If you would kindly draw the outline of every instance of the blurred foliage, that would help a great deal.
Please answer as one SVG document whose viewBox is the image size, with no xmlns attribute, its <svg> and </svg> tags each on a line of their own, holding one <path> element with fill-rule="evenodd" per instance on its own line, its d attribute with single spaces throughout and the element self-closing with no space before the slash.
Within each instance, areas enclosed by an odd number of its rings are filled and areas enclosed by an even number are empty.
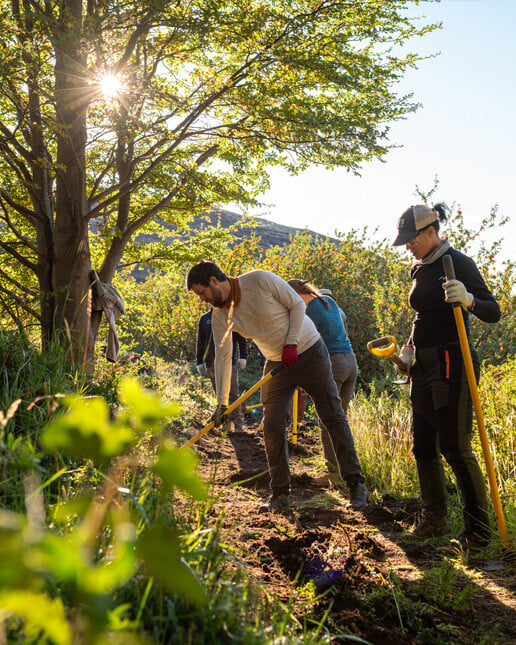
<svg viewBox="0 0 516 645">
<path fill-rule="evenodd" d="M 120 399 L 123 405 L 111 415 L 105 401 L 99 397 L 69 397 L 64 400 L 64 409 L 46 427 L 42 435 L 42 445 L 50 451 L 62 450 L 72 457 L 90 458 L 99 463 L 110 463 L 102 485 L 94 498 L 58 503 L 52 510 L 58 526 L 63 524 L 67 530 L 44 526 L 43 485 L 36 470 L 29 470 L 24 480 L 27 514 L 3 511 L 0 518 L 0 594 L 3 618 L 6 622 L 8 634 L 15 638 L 21 629 L 26 635 L 64 644 L 81 642 L 90 644 L 104 642 L 111 616 L 115 590 L 128 583 L 140 568 L 171 592 L 181 594 L 193 604 L 205 604 L 206 594 L 196 575 L 183 558 L 181 537 L 171 523 L 150 523 L 146 513 L 144 529 L 139 520 L 142 507 L 123 485 L 126 472 L 139 465 L 139 459 L 127 451 L 149 432 L 158 432 L 167 418 L 179 415 L 179 407 L 164 404 L 157 396 L 146 393 L 134 379 L 122 381 Z M 206 488 L 195 474 L 195 456 L 189 451 L 181 451 L 167 438 L 162 444 L 151 468 L 171 492 L 178 488 L 198 499 L 206 499 Z M 131 498 L 135 501 L 136 515 L 131 509 Z"/>
<path fill-rule="evenodd" d="M 41 410 L 30 395 L 39 390 L 41 372 L 24 363 L 16 373 L 24 392 L 0 411 L 0 452 L 2 468 L 0 524 L 0 639 L 10 643 L 57 643 L 61 645 L 100 645 L 115 643 L 130 645 L 237 642 L 260 645 L 280 637 L 309 644 L 326 642 L 317 629 L 301 625 L 291 609 L 278 598 L 265 598 L 256 582 L 241 565 L 233 547 L 229 547 L 215 508 L 218 498 L 211 495 L 196 473 L 196 457 L 191 451 L 178 448 L 171 438 L 191 436 L 192 418 L 204 419 L 211 405 L 211 385 L 179 363 L 168 363 L 152 356 L 151 373 L 128 379 L 123 375 L 132 373 L 131 365 L 116 365 L 99 361 L 94 381 L 78 382 L 83 396 L 70 394 L 68 379 L 52 380 L 52 387 L 62 384 L 67 395 L 60 398 L 52 388 L 43 400 Z M 25 351 L 37 360 L 37 352 L 27 339 L 11 338 L 8 344 L 13 356 Z M 21 409 L 37 420 L 16 428 L 16 413 Z M 20 446 L 30 440 L 34 453 L 20 453 Z M 41 443 L 55 453 L 47 455 L 39 448 Z M 181 415 L 177 406 L 162 401 L 177 401 L 181 407 Z M 12 393 L 18 392 L 9 375 Z M 150 393 L 150 388 L 160 392 L 160 398 Z M 98 396 L 105 389 L 108 398 Z"/>
</svg>

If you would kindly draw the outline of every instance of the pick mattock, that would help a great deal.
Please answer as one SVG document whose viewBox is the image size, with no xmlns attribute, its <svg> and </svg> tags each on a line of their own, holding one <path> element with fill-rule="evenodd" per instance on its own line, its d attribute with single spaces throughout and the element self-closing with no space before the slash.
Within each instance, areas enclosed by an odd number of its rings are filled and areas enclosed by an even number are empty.
<svg viewBox="0 0 516 645">
<path fill-rule="evenodd" d="M 259 389 L 284 367 L 282 365 L 278 365 L 270 372 L 264 376 L 254 385 L 237 399 L 224 411 L 223 416 L 229 414 L 234 410 L 255 392 Z M 192 437 L 189 441 L 184 444 L 181 448 L 186 448 L 191 446 L 195 443 L 202 437 L 215 427 L 215 422 L 211 421 L 208 425 L 203 428 L 198 434 Z"/>
<path fill-rule="evenodd" d="M 507 543 L 508 537 L 495 474 L 485 425 L 471 355 L 460 303 L 452 305 L 459 338 L 461 350 L 465 366 L 468 382 L 474 409 L 489 482 L 490 490 L 502 545 Z M 443 264 L 447 280 L 455 279 L 455 273 L 451 256 L 443 255 Z"/>
</svg>

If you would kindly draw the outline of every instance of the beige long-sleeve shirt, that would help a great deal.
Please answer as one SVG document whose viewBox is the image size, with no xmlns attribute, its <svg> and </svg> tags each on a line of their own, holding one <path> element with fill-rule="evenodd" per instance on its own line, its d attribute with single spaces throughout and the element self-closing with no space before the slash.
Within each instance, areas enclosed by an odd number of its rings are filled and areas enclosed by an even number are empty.
<svg viewBox="0 0 516 645">
<path fill-rule="evenodd" d="M 281 361 L 284 345 L 297 345 L 298 353 L 306 351 L 321 338 L 312 321 L 305 314 L 305 305 L 297 293 L 282 279 L 271 272 L 262 270 L 255 270 L 238 277 L 241 291 L 241 301 L 235 308 L 213 308 L 212 326 L 215 349 L 215 375 L 218 404 L 228 405 L 231 376 L 232 332 L 237 332 L 247 338 L 252 338 L 266 359 L 273 361 Z"/>
</svg>

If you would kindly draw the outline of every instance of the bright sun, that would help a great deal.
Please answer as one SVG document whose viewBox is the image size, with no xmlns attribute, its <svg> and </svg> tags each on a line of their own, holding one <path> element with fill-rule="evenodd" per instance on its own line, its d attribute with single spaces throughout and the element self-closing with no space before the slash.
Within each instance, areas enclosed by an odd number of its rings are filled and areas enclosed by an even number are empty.
<svg viewBox="0 0 516 645">
<path fill-rule="evenodd" d="M 104 96 L 111 98 L 115 96 L 119 91 L 121 87 L 120 81 L 115 75 L 107 74 L 102 77 L 100 82 L 101 90 Z"/>
</svg>

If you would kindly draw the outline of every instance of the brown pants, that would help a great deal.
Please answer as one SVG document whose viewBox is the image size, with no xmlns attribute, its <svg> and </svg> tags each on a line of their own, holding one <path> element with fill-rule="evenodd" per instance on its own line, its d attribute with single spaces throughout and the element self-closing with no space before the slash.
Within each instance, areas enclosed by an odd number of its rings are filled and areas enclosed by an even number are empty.
<svg viewBox="0 0 516 645">
<path fill-rule="evenodd" d="M 364 481 L 355 449 L 352 435 L 332 373 L 329 355 L 324 342 L 321 340 L 301 354 L 293 366 L 281 370 L 262 387 L 261 398 L 264 410 L 264 438 L 269 468 L 271 492 L 275 495 L 290 492 L 290 482 L 288 447 L 285 429 L 287 421 L 287 415 L 296 386 L 302 387 L 313 400 L 318 415 L 329 433 L 342 478 L 351 483 Z M 267 360 L 264 367 L 264 375 L 281 363 Z"/>
</svg>

